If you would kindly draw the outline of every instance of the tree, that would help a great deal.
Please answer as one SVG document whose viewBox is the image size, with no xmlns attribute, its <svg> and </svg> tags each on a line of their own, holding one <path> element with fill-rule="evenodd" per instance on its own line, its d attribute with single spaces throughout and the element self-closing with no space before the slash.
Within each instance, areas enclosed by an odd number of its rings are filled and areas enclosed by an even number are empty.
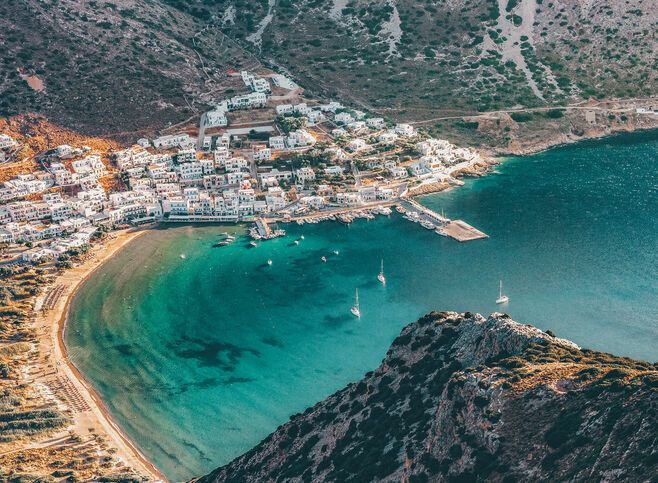
<svg viewBox="0 0 658 483">
<path fill-rule="evenodd" d="M 307 124 L 307 119 L 303 117 L 295 117 L 277 116 L 277 122 L 282 129 L 286 134 L 290 132 L 305 128 Z"/>
</svg>

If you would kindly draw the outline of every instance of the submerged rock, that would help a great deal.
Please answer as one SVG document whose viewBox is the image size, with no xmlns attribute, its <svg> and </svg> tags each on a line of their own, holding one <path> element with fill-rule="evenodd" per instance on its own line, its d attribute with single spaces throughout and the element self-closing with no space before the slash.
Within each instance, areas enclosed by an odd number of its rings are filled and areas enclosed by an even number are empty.
<svg viewBox="0 0 658 483">
<path fill-rule="evenodd" d="M 658 419 L 658 369 L 657 365 L 581 349 L 573 343 L 511 320 L 506 314 L 493 313 L 488 319 L 473 313 L 433 312 L 403 329 L 376 370 L 291 419 L 246 454 L 196 481 L 205 482 L 322 481 L 423 481 L 633 480 L 649 480 L 657 472 L 658 452 L 655 430 Z"/>
</svg>

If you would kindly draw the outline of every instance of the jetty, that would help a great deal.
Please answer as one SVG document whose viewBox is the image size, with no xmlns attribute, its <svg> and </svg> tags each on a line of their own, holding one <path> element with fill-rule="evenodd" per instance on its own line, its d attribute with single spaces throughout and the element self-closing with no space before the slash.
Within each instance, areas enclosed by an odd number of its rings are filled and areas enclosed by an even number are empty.
<svg viewBox="0 0 658 483">
<path fill-rule="evenodd" d="M 462 220 L 452 220 L 430 209 L 413 199 L 408 197 L 400 198 L 399 205 L 402 211 L 408 213 L 417 213 L 417 220 L 412 220 L 427 224 L 435 225 L 438 234 L 450 237 L 460 242 L 470 241 L 485 238 L 489 238 L 487 234 L 479 230 Z"/>
<path fill-rule="evenodd" d="M 272 231 L 268 224 L 260 217 L 255 219 L 255 223 L 258 234 L 261 238 L 268 239 L 272 237 Z"/>
<path fill-rule="evenodd" d="M 472 226 L 462 220 L 453 220 L 443 227 L 442 228 L 443 232 L 452 238 L 460 242 L 464 242 L 474 240 L 485 238 L 488 238 L 488 235 Z"/>
<path fill-rule="evenodd" d="M 249 233 L 253 240 L 268 240 L 279 237 L 284 236 L 286 234 L 285 230 L 280 229 L 276 229 L 272 230 L 267 221 L 260 217 L 258 217 L 253 220 L 254 226 L 249 229 Z"/>
</svg>

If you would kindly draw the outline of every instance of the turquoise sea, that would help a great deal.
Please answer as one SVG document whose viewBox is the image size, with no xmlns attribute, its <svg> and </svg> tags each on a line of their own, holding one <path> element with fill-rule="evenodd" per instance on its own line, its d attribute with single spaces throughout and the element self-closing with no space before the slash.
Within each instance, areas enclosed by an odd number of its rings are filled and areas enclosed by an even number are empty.
<svg viewBox="0 0 658 483">
<path fill-rule="evenodd" d="M 467 180 L 465 186 L 445 193 L 423 197 L 421 201 L 453 218 L 461 218 L 489 234 L 489 239 L 460 244 L 407 221 L 396 214 L 351 224 L 286 225 L 288 236 L 249 248 L 245 235 L 228 247 L 212 248 L 225 230 L 245 234 L 245 227 L 191 226 L 154 230 L 130 245 L 86 282 L 73 302 L 66 340 L 72 359 L 98 390 L 116 419 L 150 459 L 173 480 L 182 480 L 211 470 L 251 448 L 294 413 L 305 409 L 377 366 L 399 329 L 430 310 L 476 311 L 486 315 L 501 308 L 495 305 L 500 278 L 511 301 L 504 309 L 518 321 L 531 323 L 587 347 L 653 361 L 658 360 L 658 132 L 623 136 L 556 149 L 541 154 L 508 160 L 487 177 Z M 358 286 L 363 317 L 358 321 L 349 312 Z M 383 258 L 388 282 L 384 288 L 375 280 Z"/>
</svg>

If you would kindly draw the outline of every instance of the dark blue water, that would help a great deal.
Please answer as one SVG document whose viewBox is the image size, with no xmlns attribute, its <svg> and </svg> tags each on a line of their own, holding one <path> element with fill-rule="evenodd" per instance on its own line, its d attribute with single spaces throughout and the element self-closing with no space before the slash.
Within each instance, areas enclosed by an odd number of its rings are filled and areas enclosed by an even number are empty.
<svg viewBox="0 0 658 483">
<path fill-rule="evenodd" d="M 67 338 L 73 360 L 97 388 L 121 426 L 169 477 L 178 481 L 210 470 L 251 448 L 295 412 L 301 411 L 377 366 L 399 329 L 431 309 L 488 312 L 502 309 L 495 305 L 500 278 L 511 301 L 504 309 L 520 322 L 527 322 L 588 347 L 652 361 L 658 360 L 658 133 L 646 133 L 552 150 L 535 156 L 507 160 L 491 176 L 467 181 L 464 187 L 420 200 L 453 218 L 462 218 L 490 235 L 489 239 L 462 244 L 439 236 L 397 216 L 351 224 L 287 225 L 289 236 L 248 248 L 246 237 L 229 247 L 211 248 L 226 227 L 182 227 L 151 232 L 127 248 L 85 284 L 74 303 Z M 363 317 L 357 321 L 349 312 L 358 286 Z M 388 283 L 384 288 L 375 280 L 383 257 Z M 305 234 L 298 246 L 292 242 Z"/>
</svg>

